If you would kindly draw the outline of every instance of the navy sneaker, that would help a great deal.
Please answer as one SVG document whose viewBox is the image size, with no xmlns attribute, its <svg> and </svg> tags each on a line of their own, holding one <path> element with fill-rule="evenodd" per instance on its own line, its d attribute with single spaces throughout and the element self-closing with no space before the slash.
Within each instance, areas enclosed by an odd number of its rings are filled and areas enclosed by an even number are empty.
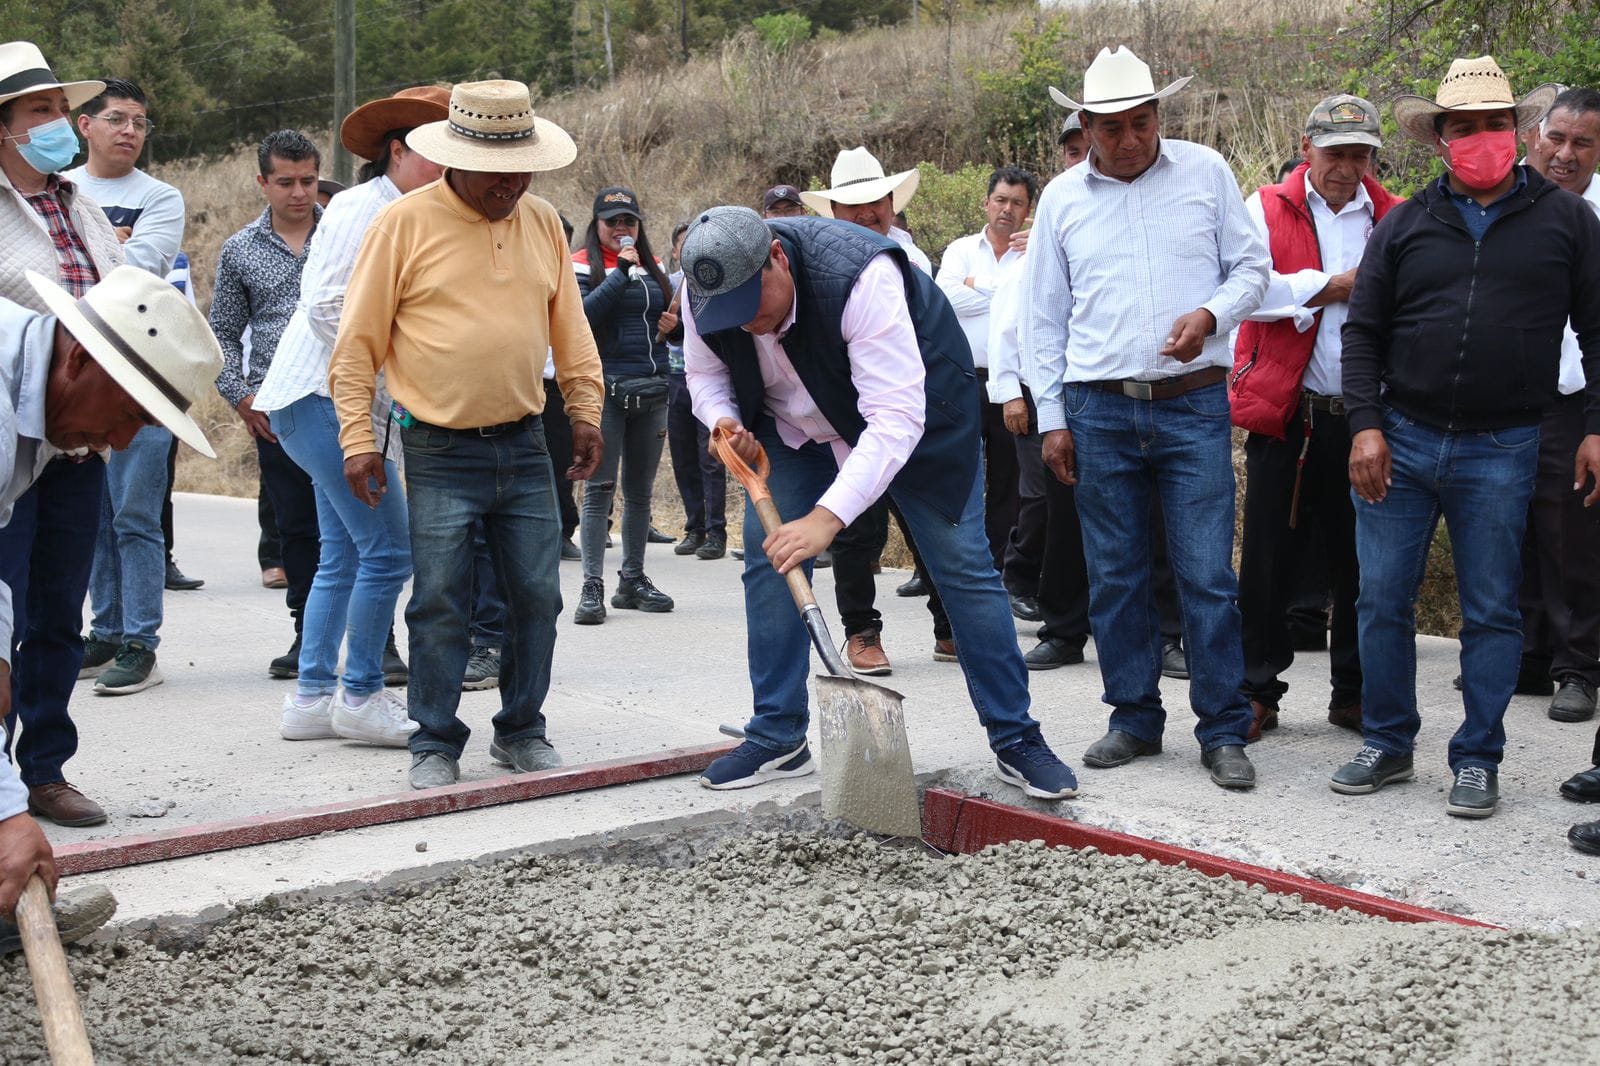
<svg viewBox="0 0 1600 1066">
<path fill-rule="evenodd" d="M 1076 797 L 1078 791 L 1078 782 L 1072 770 L 1058 758 L 1038 734 L 1033 734 L 996 752 L 996 772 L 1000 779 L 1021 788 L 1026 796 L 1044 799 L 1060 799 Z"/>
<path fill-rule="evenodd" d="M 731 790 L 751 787 L 772 780 L 805 776 L 815 773 L 816 766 L 806 742 L 790 752 L 779 752 L 747 740 L 731 752 L 715 760 L 699 779 L 701 786 L 716 790 Z"/>
</svg>

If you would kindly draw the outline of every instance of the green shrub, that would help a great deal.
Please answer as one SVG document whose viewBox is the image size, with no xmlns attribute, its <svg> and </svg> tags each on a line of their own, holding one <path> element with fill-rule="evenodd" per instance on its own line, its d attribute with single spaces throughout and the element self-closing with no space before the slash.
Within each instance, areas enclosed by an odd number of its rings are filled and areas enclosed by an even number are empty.
<svg viewBox="0 0 1600 1066">
<path fill-rule="evenodd" d="M 936 263 L 950 242 L 983 227 L 986 220 L 982 209 L 992 168 L 969 163 L 947 174 L 933 163 L 923 162 L 917 168 L 921 176 L 918 191 L 905 212 L 916 242 Z"/>
<path fill-rule="evenodd" d="M 792 12 L 784 12 L 756 17 L 752 23 L 762 43 L 772 52 L 781 54 L 809 40 L 812 30 L 812 23 L 805 16 Z"/>
</svg>

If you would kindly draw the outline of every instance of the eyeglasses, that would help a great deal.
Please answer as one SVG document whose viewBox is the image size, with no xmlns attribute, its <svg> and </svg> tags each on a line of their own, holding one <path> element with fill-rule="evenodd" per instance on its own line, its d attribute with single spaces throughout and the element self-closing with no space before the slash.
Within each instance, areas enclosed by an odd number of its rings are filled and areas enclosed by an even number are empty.
<svg viewBox="0 0 1600 1066">
<path fill-rule="evenodd" d="M 628 214 L 623 214 L 604 220 L 611 228 L 636 228 L 639 224 L 639 219 L 637 216 Z"/>
<path fill-rule="evenodd" d="M 121 130 L 126 128 L 131 124 L 134 129 L 142 134 L 146 134 L 155 127 L 155 123 L 142 116 L 130 116 L 117 111 L 108 113 L 88 116 L 104 122 L 113 130 Z"/>
</svg>

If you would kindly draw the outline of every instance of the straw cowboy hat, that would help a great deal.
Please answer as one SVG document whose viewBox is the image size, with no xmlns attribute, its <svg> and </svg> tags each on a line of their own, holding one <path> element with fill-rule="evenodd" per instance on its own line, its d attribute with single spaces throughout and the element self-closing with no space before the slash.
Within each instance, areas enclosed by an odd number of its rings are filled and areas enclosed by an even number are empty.
<svg viewBox="0 0 1600 1066">
<path fill-rule="evenodd" d="M 11 42 L 0 44 L 0 104 L 22 96 L 50 89 L 60 89 L 65 92 L 70 108 L 76 109 L 105 90 L 104 81 L 86 81 L 64 82 L 56 78 L 38 47 L 30 42 Z"/>
<path fill-rule="evenodd" d="M 1514 99 L 1509 80 L 1492 57 L 1483 56 L 1473 59 L 1455 59 L 1439 85 L 1434 100 L 1408 94 L 1397 97 L 1393 105 L 1394 118 L 1403 131 L 1414 139 L 1430 145 L 1435 142 L 1434 117 L 1444 111 L 1471 111 L 1514 110 L 1518 131 L 1531 127 L 1544 116 L 1558 93 L 1558 86 L 1544 83 L 1531 91 L 1519 102 Z"/>
<path fill-rule="evenodd" d="M 1150 101 L 1160 100 L 1177 92 L 1192 79 L 1192 75 L 1181 77 L 1159 91 L 1155 90 L 1150 67 L 1129 49 L 1120 45 L 1113 48 L 1103 48 L 1084 74 L 1083 102 L 1074 101 L 1054 86 L 1048 88 L 1055 103 L 1064 108 L 1085 111 L 1095 114 L 1112 114 L 1128 110 Z"/>
<path fill-rule="evenodd" d="M 447 118 L 414 128 L 406 137 L 406 144 L 440 166 L 461 170 L 500 173 L 517 173 L 554 170 L 568 165 L 577 157 L 573 139 L 557 125 L 534 114 L 528 87 L 517 81 L 493 80 L 455 85 L 450 92 Z"/>
<path fill-rule="evenodd" d="M 25 276 L 55 316 L 103 368 L 147 413 L 204 456 L 215 459 L 215 452 L 187 410 L 213 391 L 215 379 L 222 369 L 222 352 L 204 316 L 172 285 L 159 276 L 125 264 L 114 269 L 78 300 L 55 282 L 31 270 Z"/>
<path fill-rule="evenodd" d="M 447 119 L 449 112 L 450 89 L 440 86 L 422 86 L 400 90 L 391 96 L 370 101 L 350 113 L 340 126 L 340 139 L 344 147 L 358 158 L 369 161 L 375 160 L 382 150 L 384 137 L 390 130 L 409 129 Z"/>
<path fill-rule="evenodd" d="M 832 188 L 819 191 L 803 191 L 799 193 L 804 204 L 823 217 L 833 218 L 832 204 L 855 205 L 873 203 L 893 193 L 893 211 L 900 212 L 914 195 L 919 185 L 920 173 L 914 169 L 886 176 L 881 163 L 863 146 L 839 152 L 831 172 Z"/>
</svg>

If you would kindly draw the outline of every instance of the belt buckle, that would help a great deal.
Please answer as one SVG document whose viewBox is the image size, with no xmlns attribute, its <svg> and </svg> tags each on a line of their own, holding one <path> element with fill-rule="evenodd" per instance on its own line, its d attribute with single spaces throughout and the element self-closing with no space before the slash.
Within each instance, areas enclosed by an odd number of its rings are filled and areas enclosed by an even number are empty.
<svg viewBox="0 0 1600 1066">
<path fill-rule="evenodd" d="M 477 427 L 477 432 L 480 437 L 488 437 L 498 435 L 504 431 L 505 424 L 495 424 L 497 425 Z"/>
<path fill-rule="evenodd" d="M 1125 381 L 1121 383 L 1123 394 L 1127 397 L 1139 400 L 1148 401 L 1153 398 L 1153 383 L 1144 381 Z"/>
</svg>

